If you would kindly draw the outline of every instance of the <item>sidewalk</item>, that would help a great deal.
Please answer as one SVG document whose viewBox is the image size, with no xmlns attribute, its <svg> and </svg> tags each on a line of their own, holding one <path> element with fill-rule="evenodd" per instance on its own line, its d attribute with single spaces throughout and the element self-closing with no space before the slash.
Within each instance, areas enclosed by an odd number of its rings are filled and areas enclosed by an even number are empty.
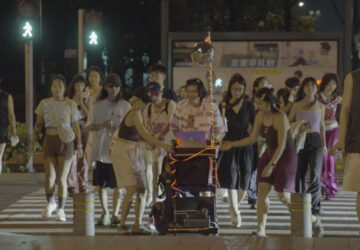
<svg viewBox="0 0 360 250">
<path fill-rule="evenodd" d="M 23 196 L 40 189 L 44 187 L 45 178 L 43 173 L 4 173 L 0 175 L 0 210 L 5 208 L 12 204 Z"/>
<path fill-rule="evenodd" d="M 281 237 L 255 238 L 247 237 L 207 237 L 185 236 L 133 236 L 129 237 L 121 236 L 98 236 L 92 237 L 70 236 L 40 236 L 18 235 L 3 233 L 0 236 L 0 250 L 29 249 L 64 250 L 68 249 L 87 250 L 94 249 L 98 250 L 103 249 L 122 249 L 130 250 L 134 249 L 141 250 L 203 250 L 207 249 L 222 250 L 238 249 L 257 250 L 267 250 L 271 249 L 284 250 L 310 250 L 314 249 L 319 250 L 331 250 L 333 249 L 346 250 L 360 249 L 360 239 L 332 238 L 320 238 L 312 239 Z"/>
</svg>

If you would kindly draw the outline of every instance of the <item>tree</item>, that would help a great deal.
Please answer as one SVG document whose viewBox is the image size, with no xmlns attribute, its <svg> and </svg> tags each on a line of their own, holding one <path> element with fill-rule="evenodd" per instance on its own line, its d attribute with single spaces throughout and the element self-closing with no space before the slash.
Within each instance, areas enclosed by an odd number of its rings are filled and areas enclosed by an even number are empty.
<svg viewBox="0 0 360 250">
<path fill-rule="evenodd" d="M 242 1 L 234 0 L 199 0 L 195 1 L 183 0 L 172 0 L 179 6 L 180 4 L 183 8 L 171 8 L 171 21 L 170 26 L 172 31 L 201 31 L 209 28 L 214 31 L 303 31 L 314 31 L 314 21 L 310 18 L 298 15 L 291 9 L 297 2 L 297 0 L 261 0 L 263 1 L 253 0 Z M 173 20 L 176 20 L 176 25 L 171 24 Z M 178 21 L 182 18 L 183 22 Z"/>
</svg>

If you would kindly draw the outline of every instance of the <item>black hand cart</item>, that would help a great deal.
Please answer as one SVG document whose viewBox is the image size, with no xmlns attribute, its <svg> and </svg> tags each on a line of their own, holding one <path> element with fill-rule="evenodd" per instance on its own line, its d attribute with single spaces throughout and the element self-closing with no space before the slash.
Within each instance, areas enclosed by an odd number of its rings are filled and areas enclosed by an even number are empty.
<svg viewBox="0 0 360 250">
<path fill-rule="evenodd" d="M 218 223 L 216 213 L 216 198 L 217 176 L 217 165 L 215 160 L 216 152 L 216 148 L 212 146 L 204 148 L 178 148 L 175 153 L 169 155 L 164 159 L 163 166 L 163 170 L 160 176 L 159 181 L 164 188 L 166 197 L 165 201 L 156 203 L 152 209 L 151 216 L 153 216 L 157 230 L 163 235 L 167 234 L 188 233 L 198 233 L 207 235 L 211 234 L 218 235 L 219 231 Z"/>
</svg>

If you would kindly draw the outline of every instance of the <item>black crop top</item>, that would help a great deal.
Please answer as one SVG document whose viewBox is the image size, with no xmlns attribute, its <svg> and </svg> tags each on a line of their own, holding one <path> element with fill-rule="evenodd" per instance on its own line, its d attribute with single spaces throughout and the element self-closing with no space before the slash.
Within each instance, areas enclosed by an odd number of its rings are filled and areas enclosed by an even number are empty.
<svg viewBox="0 0 360 250">
<path fill-rule="evenodd" d="M 140 136 L 138 131 L 136 127 L 134 126 L 127 126 L 125 122 L 126 119 L 129 113 L 133 111 L 129 111 L 126 115 L 122 121 L 120 125 L 118 136 L 120 138 L 132 141 L 137 142 L 140 140 Z"/>
</svg>

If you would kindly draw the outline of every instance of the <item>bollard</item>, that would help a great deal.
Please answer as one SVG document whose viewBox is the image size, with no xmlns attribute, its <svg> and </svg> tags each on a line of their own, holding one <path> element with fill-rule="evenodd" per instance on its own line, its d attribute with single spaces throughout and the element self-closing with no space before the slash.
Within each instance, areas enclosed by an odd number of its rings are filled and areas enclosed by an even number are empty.
<svg viewBox="0 0 360 250">
<path fill-rule="evenodd" d="M 307 193 L 292 193 L 291 196 L 291 236 L 298 237 L 312 238 L 312 233 L 311 210 L 311 194 Z"/>
<path fill-rule="evenodd" d="M 78 194 L 74 194 L 74 205 L 73 220 L 73 224 L 74 234 L 88 236 L 94 236 L 95 234 L 94 211 L 94 194 L 92 193 L 76 193 Z"/>
</svg>

